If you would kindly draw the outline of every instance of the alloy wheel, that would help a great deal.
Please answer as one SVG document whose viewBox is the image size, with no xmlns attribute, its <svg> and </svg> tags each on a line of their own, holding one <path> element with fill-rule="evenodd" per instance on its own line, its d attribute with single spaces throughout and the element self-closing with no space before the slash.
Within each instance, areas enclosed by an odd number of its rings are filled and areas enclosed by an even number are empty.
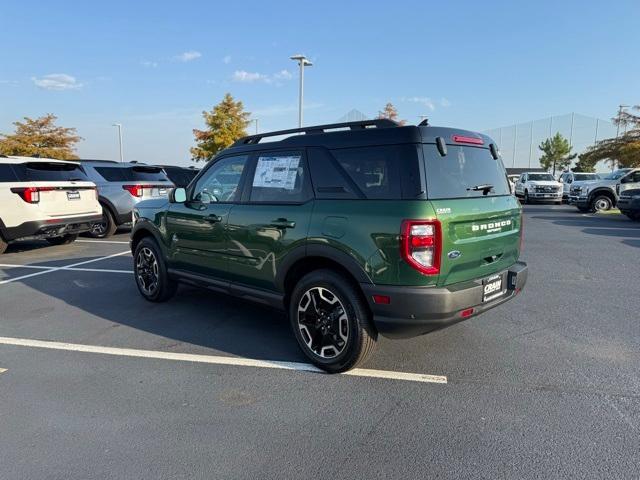
<svg viewBox="0 0 640 480">
<path fill-rule="evenodd" d="M 341 354 L 347 346 L 349 334 L 349 323 L 347 313 L 342 303 L 336 295 L 325 287 L 312 287 L 303 294 L 298 304 L 297 324 L 303 340 L 309 350 L 315 355 L 324 359 L 334 358 Z"/>
<path fill-rule="evenodd" d="M 158 290 L 159 276 L 159 266 L 155 255 L 151 249 L 147 247 L 143 247 L 139 252 L 136 259 L 136 276 L 141 289 L 146 295 L 152 296 Z"/>
<path fill-rule="evenodd" d="M 595 211 L 606 211 L 610 209 L 611 205 L 610 201 L 606 198 L 600 197 L 602 198 L 598 198 L 594 204 L 594 207 Z"/>
</svg>

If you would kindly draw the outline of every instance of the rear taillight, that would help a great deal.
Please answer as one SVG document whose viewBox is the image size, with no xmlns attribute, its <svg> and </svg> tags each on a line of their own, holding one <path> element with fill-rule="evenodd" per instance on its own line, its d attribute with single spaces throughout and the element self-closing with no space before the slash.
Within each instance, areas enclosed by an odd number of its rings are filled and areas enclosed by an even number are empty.
<svg viewBox="0 0 640 480">
<path fill-rule="evenodd" d="M 519 248 L 520 254 L 523 250 L 524 242 L 524 219 L 523 214 L 521 209 L 520 214 L 520 231 Z"/>
<path fill-rule="evenodd" d="M 440 273 L 440 261 L 442 240 L 441 227 L 439 220 L 403 220 L 401 228 L 401 254 L 403 259 L 416 270 L 425 275 L 436 275 Z"/>
<path fill-rule="evenodd" d="M 39 203 L 40 199 L 40 192 L 49 191 L 54 190 L 54 187 L 15 187 L 11 189 L 12 193 L 18 194 L 24 201 L 31 204 L 35 204 Z"/>
<path fill-rule="evenodd" d="M 142 197 L 143 195 L 143 186 L 141 185 L 123 185 L 123 189 L 127 190 L 132 196 L 137 197 Z"/>
</svg>

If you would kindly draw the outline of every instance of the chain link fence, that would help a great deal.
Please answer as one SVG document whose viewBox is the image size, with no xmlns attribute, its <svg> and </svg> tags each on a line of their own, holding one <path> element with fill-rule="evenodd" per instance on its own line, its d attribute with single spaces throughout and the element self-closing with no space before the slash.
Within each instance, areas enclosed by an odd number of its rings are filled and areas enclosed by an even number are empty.
<svg viewBox="0 0 640 480">
<path fill-rule="evenodd" d="M 542 154 L 538 147 L 543 141 L 559 133 L 569 140 L 573 148 L 572 152 L 580 154 L 600 140 L 615 137 L 616 133 L 616 127 L 612 122 L 575 113 L 564 114 L 523 123 L 483 131 L 498 143 L 506 167 L 532 168 L 540 167 L 539 160 Z"/>
</svg>

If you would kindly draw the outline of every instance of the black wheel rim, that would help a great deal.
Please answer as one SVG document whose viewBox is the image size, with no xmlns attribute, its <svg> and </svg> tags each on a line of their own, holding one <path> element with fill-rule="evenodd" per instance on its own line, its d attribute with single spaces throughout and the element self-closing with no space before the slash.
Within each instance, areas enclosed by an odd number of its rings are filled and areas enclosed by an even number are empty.
<svg viewBox="0 0 640 480">
<path fill-rule="evenodd" d="M 107 217 L 103 213 L 103 218 L 102 222 L 96 223 L 92 226 L 91 232 L 96 235 L 103 235 L 106 233 L 108 226 L 108 222 L 109 224 Z"/>
<path fill-rule="evenodd" d="M 349 323 L 347 313 L 342 303 L 336 295 L 328 289 L 323 287 L 313 287 L 306 291 L 302 296 L 298 304 L 298 314 L 297 323 L 300 334 L 307 349 L 314 355 L 323 359 L 335 358 L 343 352 L 347 346 L 349 335 Z"/>
<path fill-rule="evenodd" d="M 136 258 L 136 277 L 139 285 L 144 294 L 151 296 L 157 291 L 159 280 L 159 269 L 157 260 L 155 255 L 151 249 L 144 247 L 139 252 Z"/>
</svg>

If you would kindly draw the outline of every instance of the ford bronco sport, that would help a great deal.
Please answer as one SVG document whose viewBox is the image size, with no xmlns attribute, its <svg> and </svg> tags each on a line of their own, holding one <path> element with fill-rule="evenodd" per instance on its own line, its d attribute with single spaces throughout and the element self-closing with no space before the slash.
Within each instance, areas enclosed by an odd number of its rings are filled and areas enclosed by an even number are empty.
<svg viewBox="0 0 640 480">
<path fill-rule="evenodd" d="M 427 126 L 401 126 L 387 119 L 302 128 L 244 137 L 212 159 L 186 189 L 178 188 L 170 192 L 169 199 L 146 200 L 135 205 L 131 245 L 136 285 L 145 299 L 156 302 L 165 301 L 174 294 L 180 281 L 287 310 L 299 347 L 314 364 L 330 372 L 343 372 L 362 362 L 374 347 L 378 334 L 394 338 L 405 338 L 424 334 L 470 318 L 511 299 L 526 285 L 527 265 L 518 261 L 522 231 L 521 208 L 509 189 L 507 177 L 495 143 L 489 137 L 468 131 Z M 273 136 L 287 136 L 279 141 L 264 141 Z"/>
</svg>

